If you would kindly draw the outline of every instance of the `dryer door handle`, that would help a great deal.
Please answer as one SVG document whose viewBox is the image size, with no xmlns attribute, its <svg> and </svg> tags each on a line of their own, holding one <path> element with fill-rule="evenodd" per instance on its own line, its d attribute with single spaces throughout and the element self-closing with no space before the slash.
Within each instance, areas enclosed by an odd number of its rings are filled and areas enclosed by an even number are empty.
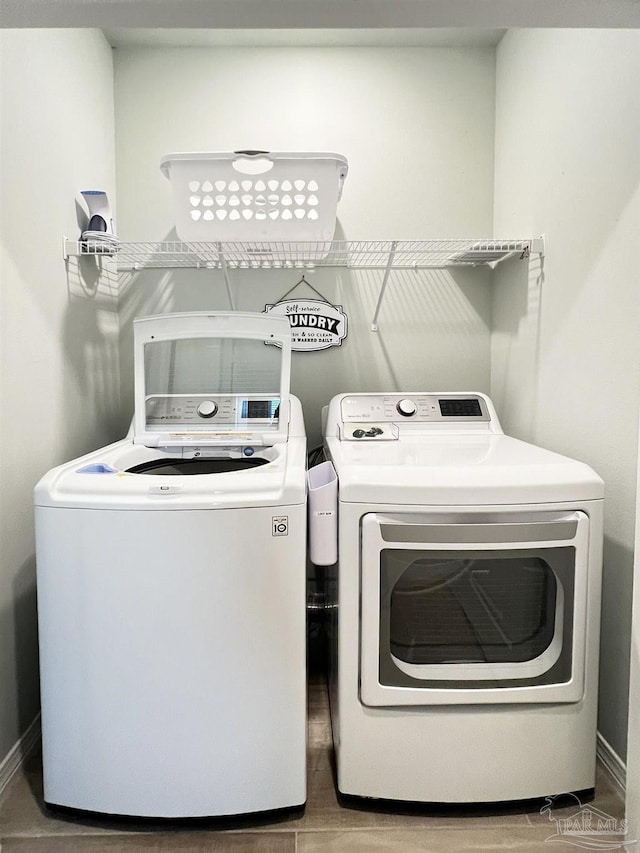
<svg viewBox="0 0 640 853">
<path fill-rule="evenodd" d="M 502 523 L 486 524 L 465 523 L 455 524 L 398 524 L 380 523 L 381 538 L 386 542 L 403 543 L 511 543 L 553 541 L 567 541 L 575 538 L 578 525 L 578 520 L 567 519 L 558 521 Z"/>
</svg>

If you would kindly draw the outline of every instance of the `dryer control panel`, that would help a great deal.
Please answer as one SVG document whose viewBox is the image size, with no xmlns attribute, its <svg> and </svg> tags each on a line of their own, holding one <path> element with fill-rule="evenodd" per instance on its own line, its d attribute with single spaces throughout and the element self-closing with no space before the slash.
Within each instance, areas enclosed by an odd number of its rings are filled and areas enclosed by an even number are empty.
<svg viewBox="0 0 640 853">
<path fill-rule="evenodd" d="M 399 392 L 386 394 L 346 394 L 334 399 L 329 407 L 330 417 L 338 411 L 338 432 L 342 440 L 365 441 L 383 441 L 396 440 L 405 435 L 436 432 L 502 432 L 490 402 L 484 395 L 476 393 L 417 393 Z"/>
<path fill-rule="evenodd" d="M 343 397 L 341 403 L 342 420 L 346 423 L 357 421 L 366 422 L 446 422 L 457 421 L 488 422 L 491 418 L 484 399 L 476 395 L 462 394 L 458 396 L 449 395 L 405 394 L 381 395 L 348 395 Z"/>
</svg>

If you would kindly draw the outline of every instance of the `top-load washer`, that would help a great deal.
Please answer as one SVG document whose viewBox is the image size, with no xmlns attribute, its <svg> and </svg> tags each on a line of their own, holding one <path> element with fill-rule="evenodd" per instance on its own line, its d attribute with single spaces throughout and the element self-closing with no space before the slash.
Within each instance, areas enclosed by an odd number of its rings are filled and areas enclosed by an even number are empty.
<svg viewBox="0 0 640 853">
<path fill-rule="evenodd" d="M 306 800 L 305 515 L 306 438 L 299 400 L 289 394 L 290 332 L 287 320 L 262 315 L 196 313 L 143 318 L 135 321 L 135 417 L 128 438 L 50 471 L 35 489 L 44 780 L 44 799 L 49 804 L 112 814 L 169 817 L 228 815 L 300 806 Z"/>
<path fill-rule="evenodd" d="M 328 582 L 331 644 L 330 695 L 339 791 L 349 795 L 426 802 L 482 802 L 532 798 L 593 788 L 595 781 L 596 722 L 603 502 L 603 482 L 587 465 L 504 435 L 490 398 L 478 393 L 343 394 L 332 400 L 326 416 L 325 447 L 339 480 L 339 560 Z"/>
</svg>

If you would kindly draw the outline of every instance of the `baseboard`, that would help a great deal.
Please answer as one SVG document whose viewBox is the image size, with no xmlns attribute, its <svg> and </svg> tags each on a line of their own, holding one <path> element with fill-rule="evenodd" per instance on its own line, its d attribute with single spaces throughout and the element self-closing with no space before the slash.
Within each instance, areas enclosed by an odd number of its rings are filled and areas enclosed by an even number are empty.
<svg viewBox="0 0 640 853">
<path fill-rule="evenodd" d="M 597 737 L 597 758 L 612 783 L 622 798 L 625 799 L 626 787 L 626 765 L 602 735 L 598 732 Z"/>
<path fill-rule="evenodd" d="M 41 736 L 40 717 L 39 712 L 28 728 L 5 757 L 0 764 L 0 799 L 14 776 L 38 744 Z"/>
</svg>

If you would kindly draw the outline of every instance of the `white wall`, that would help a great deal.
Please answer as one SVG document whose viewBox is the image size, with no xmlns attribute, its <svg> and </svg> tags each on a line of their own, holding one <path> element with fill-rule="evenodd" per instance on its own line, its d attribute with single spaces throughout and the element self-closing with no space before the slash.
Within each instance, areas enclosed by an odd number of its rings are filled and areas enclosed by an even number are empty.
<svg viewBox="0 0 640 853">
<path fill-rule="evenodd" d="M 253 148 L 277 150 L 336 151 L 348 156 L 350 170 L 338 211 L 338 238 L 371 239 L 487 236 L 491 230 L 493 179 L 494 58 L 492 48 L 304 48 L 128 48 L 115 50 L 118 187 L 118 229 L 123 239 L 156 240 L 174 236 L 169 184 L 159 170 L 160 159 L 169 152 Z M 489 283 L 485 273 L 394 273 L 376 337 L 368 330 L 382 274 L 321 271 L 311 281 L 331 300 L 344 305 L 350 317 L 350 336 L 339 351 L 294 355 L 292 391 L 301 396 L 312 441 L 319 440 L 319 408 L 334 394 L 348 389 L 489 389 Z M 227 309 L 222 276 L 216 272 L 146 273 L 132 281 L 122 298 L 122 372 L 126 401 L 131 406 L 131 318 L 166 310 Z M 296 283 L 300 274 L 292 272 L 233 274 L 239 309 L 260 311 Z"/>
<path fill-rule="evenodd" d="M 376 336 L 368 330 L 381 278 L 378 272 L 318 271 L 311 282 L 350 313 L 350 336 L 341 350 L 294 357 L 292 389 L 304 399 L 311 440 L 318 440 L 320 406 L 338 391 L 371 388 L 490 389 L 508 431 L 591 462 L 607 482 L 601 731 L 624 755 L 639 373 L 633 254 L 639 220 L 639 32 L 522 30 L 508 33 L 498 49 L 497 84 L 492 49 L 419 48 L 125 49 L 116 51 L 116 140 L 118 171 L 118 232 L 123 239 L 161 239 L 173 233 L 169 186 L 157 167 L 163 154 L 180 150 L 229 150 L 241 147 L 340 151 L 350 159 L 350 172 L 339 208 L 338 236 L 350 239 L 486 236 L 492 231 L 495 112 L 495 235 L 504 237 L 547 233 L 545 271 L 512 261 L 499 268 L 492 291 L 486 272 L 394 272 Z M 131 404 L 131 319 L 160 311 L 227 308 L 222 278 L 215 272 L 151 272 L 123 278 L 120 309 L 124 412 L 120 415 L 116 283 L 89 260 L 63 268 L 61 234 L 76 236 L 83 214 L 70 203 L 82 187 L 106 188 L 114 198 L 114 113 L 111 51 L 99 32 L 87 30 L 2 31 L 1 174 L 2 219 L 0 471 L 3 483 L 0 552 L 0 760 L 33 716 L 37 700 L 31 488 L 42 472 L 54 464 L 116 437 L 126 424 Z M 295 283 L 297 273 L 234 274 L 237 307 L 259 311 Z"/>
<path fill-rule="evenodd" d="M 635 501 L 640 358 L 637 252 L 640 217 L 640 86 L 640 31 L 578 30 L 529 30 L 508 32 L 497 51 L 495 229 L 548 235 L 543 282 L 535 264 L 529 277 L 512 275 L 507 267 L 497 275 L 493 298 L 493 359 L 492 394 L 507 428 L 516 434 L 591 464 L 606 482 L 602 647 L 599 730 L 620 756 L 625 756 Z"/>
<path fill-rule="evenodd" d="M 111 440 L 118 415 L 119 398 L 116 289 L 107 276 L 98 283 L 94 262 L 65 266 L 62 255 L 62 235 L 76 238 L 83 215 L 76 207 L 80 189 L 95 188 L 115 192 L 112 54 L 101 32 L 94 30 L 4 30 L 0 32 L 1 82 L 0 182 L 0 403 L 0 704 L 0 762 L 38 712 L 38 681 L 32 488 L 47 468 Z"/>
</svg>

